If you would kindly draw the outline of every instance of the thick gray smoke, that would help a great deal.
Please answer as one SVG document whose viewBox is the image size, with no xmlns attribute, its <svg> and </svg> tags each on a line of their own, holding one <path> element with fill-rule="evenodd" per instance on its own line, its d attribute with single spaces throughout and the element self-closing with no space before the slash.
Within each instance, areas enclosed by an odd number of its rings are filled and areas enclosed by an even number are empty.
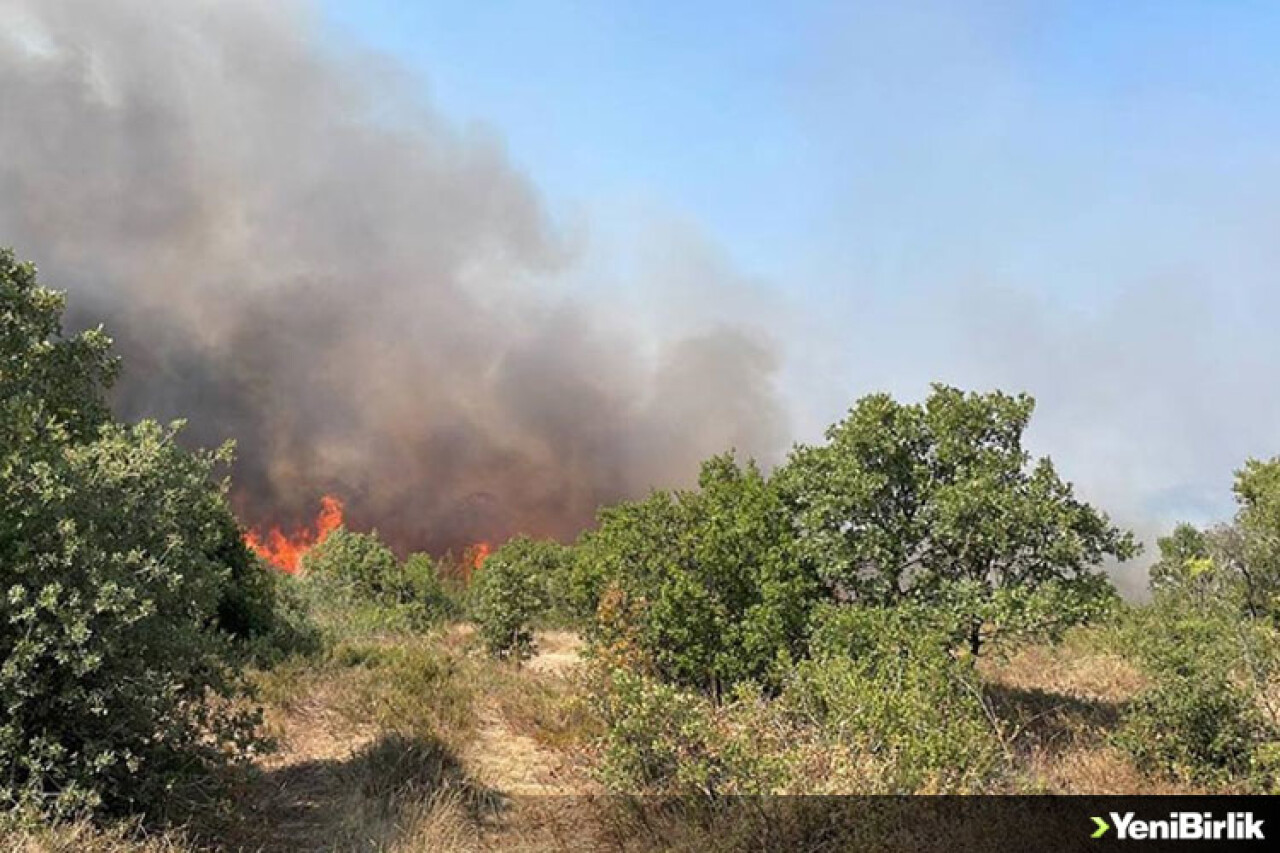
<svg viewBox="0 0 1280 853">
<path fill-rule="evenodd" d="M 600 306 L 571 301 L 559 284 L 575 262 L 528 180 L 512 168 L 494 138 L 457 130 L 425 107 L 395 71 L 373 60 L 339 56 L 319 44 L 304 6 L 248 0 L 156 3 L 151 0 L 0 0 L 0 241 L 39 264 L 44 282 L 69 291 L 80 322 L 105 321 L 127 362 L 117 402 L 123 417 L 190 418 L 189 436 L 201 444 L 238 440 L 237 499 L 247 522 L 292 524 L 309 517 L 326 491 L 345 498 L 353 527 L 377 526 L 400 549 L 451 547 L 519 532 L 568 536 L 590 520 L 599 503 L 691 478 L 701 457 L 729 447 L 768 459 L 787 433 L 770 381 L 777 361 L 768 344 L 736 328 L 718 327 L 674 341 L 638 340 Z"/>
</svg>

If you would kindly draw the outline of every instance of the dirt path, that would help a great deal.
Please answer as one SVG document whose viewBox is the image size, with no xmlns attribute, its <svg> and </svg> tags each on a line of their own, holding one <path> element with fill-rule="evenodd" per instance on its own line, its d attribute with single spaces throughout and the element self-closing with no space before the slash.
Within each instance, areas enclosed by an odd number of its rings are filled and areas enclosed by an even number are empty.
<svg viewBox="0 0 1280 853">
<path fill-rule="evenodd" d="M 442 640 L 464 664 L 458 678 L 475 679 L 471 735 L 440 758 L 438 767 L 374 723 L 353 718 L 350 705 L 351 682 L 327 675 L 294 687 L 287 703 L 268 707 L 268 722 L 282 748 L 257 762 L 260 773 L 240 795 L 241 807 L 213 846 L 222 851 L 348 850 L 357 851 L 482 850 L 579 850 L 582 797 L 556 797 L 592 792 L 594 783 L 571 756 L 545 744 L 524 714 L 529 702 L 543 702 L 573 688 L 562 681 L 580 664 L 581 640 L 570 632 L 539 632 L 537 655 L 520 669 L 485 658 L 476 647 L 471 625 L 452 625 Z M 448 796 L 413 800 L 431 786 L 405 787 L 402 781 L 420 772 Z M 493 812 L 472 808 L 478 802 L 501 805 Z"/>
<path fill-rule="evenodd" d="M 529 670 L 540 673 L 566 676 L 582 662 L 581 653 L 584 643 L 578 635 L 569 631 L 546 631 L 537 633 L 536 638 L 537 654 L 525 665 Z"/>
<path fill-rule="evenodd" d="M 480 724 L 475 740 L 464 758 L 464 762 L 478 781 L 507 795 L 541 795 L 574 793 L 576 789 L 565 784 L 563 762 L 560 757 L 539 745 L 533 738 L 512 731 L 497 708 L 491 705 L 479 709 Z"/>
<path fill-rule="evenodd" d="M 269 851 L 334 849 L 335 833 L 344 828 L 342 816 L 351 813 L 353 801 L 358 798 L 358 780 L 352 769 L 353 760 L 377 741 L 378 730 L 371 726 L 355 726 L 334 711 L 325 686 L 318 686 L 288 711 L 275 713 L 272 722 L 281 749 L 257 762 L 262 775 L 241 795 L 241 811 L 237 824 L 227 827 L 227 834 L 215 847 L 228 850 L 249 849 Z"/>
<path fill-rule="evenodd" d="M 512 730 L 497 703 L 485 699 L 477 710 L 479 725 L 476 737 L 464 760 L 479 781 L 508 795 L 558 795 L 582 793 L 584 783 L 561 755 L 540 745 L 534 738 Z M 537 654 L 523 667 L 522 673 L 561 676 L 568 675 L 581 661 L 579 650 L 583 644 L 576 634 L 563 631 L 538 632 L 536 639 Z"/>
</svg>

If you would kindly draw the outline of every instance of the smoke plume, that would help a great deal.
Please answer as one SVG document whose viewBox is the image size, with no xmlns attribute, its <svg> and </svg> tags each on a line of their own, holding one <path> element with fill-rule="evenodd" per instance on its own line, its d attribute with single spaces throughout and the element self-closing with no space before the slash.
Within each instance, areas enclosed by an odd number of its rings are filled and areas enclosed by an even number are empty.
<svg viewBox="0 0 1280 853">
<path fill-rule="evenodd" d="M 189 418 L 188 436 L 202 445 L 237 439 L 236 502 L 246 522 L 291 524 L 311 515 L 324 492 L 344 498 L 353 527 L 377 527 L 398 549 L 441 549 L 522 532 L 568 537 L 589 522 L 598 504 L 692 478 L 699 458 L 729 447 L 768 459 L 787 433 L 771 381 L 778 360 L 769 343 L 737 327 L 718 326 L 666 341 L 639 337 L 603 306 L 569 298 L 562 283 L 575 264 L 574 246 L 559 233 L 530 181 L 511 165 L 493 134 L 453 126 L 432 112 L 395 68 L 376 58 L 349 56 L 321 43 L 307 7 L 290 3 L 0 0 L 0 241 L 39 264 L 45 283 L 69 290 L 78 323 L 105 322 L 126 362 L 116 404 L 122 417 Z"/>
</svg>

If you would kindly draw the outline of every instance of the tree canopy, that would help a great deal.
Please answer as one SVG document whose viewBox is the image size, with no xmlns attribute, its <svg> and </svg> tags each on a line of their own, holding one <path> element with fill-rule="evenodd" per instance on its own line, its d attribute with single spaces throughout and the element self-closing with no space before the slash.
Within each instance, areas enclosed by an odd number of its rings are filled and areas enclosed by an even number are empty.
<svg viewBox="0 0 1280 853">
<path fill-rule="evenodd" d="M 922 404 L 901 404 L 884 393 L 864 397 L 840 423 L 829 428 L 824 445 L 796 447 L 779 477 L 796 522 L 799 550 L 839 598 L 882 606 L 908 599 L 947 606 L 957 618 L 957 626 L 976 655 L 985 641 L 1009 633 L 1052 631 L 1086 618 L 1109 598 L 1112 588 L 1097 568 L 1105 558 L 1127 559 L 1139 551 L 1133 536 L 1112 525 L 1107 516 L 1076 497 L 1046 457 L 1034 461 L 1022 443 L 1035 405 L 1029 395 L 967 393 L 937 384 Z"/>
</svg>

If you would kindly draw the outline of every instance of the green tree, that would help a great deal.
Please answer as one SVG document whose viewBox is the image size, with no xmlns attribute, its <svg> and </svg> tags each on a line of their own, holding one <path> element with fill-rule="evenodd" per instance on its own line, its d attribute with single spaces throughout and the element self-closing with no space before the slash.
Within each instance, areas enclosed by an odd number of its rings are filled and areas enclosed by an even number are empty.
<svg viewBox="0 0 1280 853">
<path fill-rule="evenodd" d="M 495 656 L 522 659 L 529 657 L 533 651 L 533 625 L 550 607 L 547 579 L 550 573 L 556 569 L 562 559 L 559 544 L 519 536 L 509 541 L 486 558 L 473 579 L 473 614 L 481 637 L 488 651 Z"/>
<path fill-rule="evenodd" d="M 1240 537 L 1223 551 L 1225 559 L 1240 578 L 1243 588 L 1244 606 L 1249 615 L 1280 617 L 1280 456 L 1267 461 L 1249 460 L 1237 474 L 1234 489 L 1239 507 L 1235 525 Z"/>
<path fill-rule="evenodd" d="M 1149 582 L 1153 591 L 1157 594 L 1186 587 L 1195 578 L 1204 575 L 1212 566 L 1209 538 L 1205 532 L 1190 524 L 1183 523 L 1176 526 L 1170 535 L 1157 539 L 1157 545 L 1161 557 L 1149 568 Z"/>
<path fill-rule="evenodd" d="M 939 605 L 954 616 L 956 632 L 976 655 L 987 641 L 1016 634 L 1051 633 L 1091 617 L 1115 595 L 1098 566 L 1107 557 L 1127 559 L 1139 551 L 1132 535 L 1113 526 L 1105 515 L 1077 498 L 1046 457 L 1033 462 L 1021 441 L 1035 406 L 1030 396 L 968 393 L 937 384 L 923 404 L 900 404 L 884 393 L 862 398 L 843 421 L 828 429 L 825 445 L 796 447 L 779 479 L 795 516 L 801 555 L 812 562 L 835 596 L 868 604 L 888 605 L 907 600 Z"/>
<path fill-rule="evenodd" d="M 395 631 L 421 629 L 455 612 L 440 581 L 435 562 L 427 554 L 413 554 L 403 564 L 375 532 L 361 533 L 339 527 L 302 556 L 300 586 L 309 596 L 326 630 L 344 633 L 356 625 L 371 629 Z"/>
<path fill-rule="evenodd" d="M 601 513 L 601 525 L 582 551 L 593 573 L 625 600 L 595 627 L 603 644 L 625 640 L 636 643 L 641 654 L 666 680 L 707 690 L 718 698 L 729 685 L 748 679 L 771 683 L 784 663 L 803 653 L 809 611 L 822 590 L 807 563 L 797 552 L 788 513 L 773 483 L 752 463 L 740 466 L 731 454 L 714 457 L 703 464 L 697 491 L 653 494 L 647 500 L 608 508 Z"/>
<path fill-rule="evenodd" d="M 117 368 L 101 329 L 66 337 L 61 330 L 62 296 L 38 286 L 34 267 L 18 263 L 10 251 L 0 251 L 0 697 L 0 804 L 26 803 L 50 810 L 156 804 L 163 793 L 192 769 L 240 755 L 253 744 L 254 714 L 208 699 L 235 697 L 239 685 L 233 665 L 239 656 L 232 632 L 247 634 L 265 626 L 258 605 L 270 594 L 248 579 L 253 566 L 226 501 L 226 483 L 213 480 L 215 468 L 230 461 L 229 447 L 215 453 L 189 453 L 177 446 L 176 429 L 145 422 L 131 428 L 111 422 L 104 394 Z"/>
<path fill-rule="evenodd" d="M 401 568 L 393 552 L 378 537 L 376 533 L 360 533 L 340 527 L 331 532 L 324 540 L 307 551 L 302 560 L 301 569 L 309 580 L 345 594 L 354 599 L 396 601 L 400 595 Z"/>
<path fill-rule="evenodd" d="M 1234 491 L 1237 499 L 1237 511 L 1233 521 L 1202 530 L 1188 524 L 1179 524 L 1170 535 L 1159 540 L 1160 558 L 1150 569 L 1150 581 L 1153 592 L 1159 597 L 1185 598 L 1190 603 L 1218 605 L 1229 601 L 1238 612 L 1251 618 L 1280 617 L 1280 457 L 1269 461 L 1249 460 L 1235 475 Z"/>
<path fill-rule="evenodd" d="M 55 455 L 65 441 L 88 439 L 111 418 L 104 394 L 119 371 L 118 361 L 110 354 L 111 340 L 100 327 L 70 337 L 62 334 L 61 319 L 65 306 L 65 295 L 38 286 L 35 265 L 19 263 L 11 250 L 0 248 L 0 374 L 0 452 Z"/>
</svg>

